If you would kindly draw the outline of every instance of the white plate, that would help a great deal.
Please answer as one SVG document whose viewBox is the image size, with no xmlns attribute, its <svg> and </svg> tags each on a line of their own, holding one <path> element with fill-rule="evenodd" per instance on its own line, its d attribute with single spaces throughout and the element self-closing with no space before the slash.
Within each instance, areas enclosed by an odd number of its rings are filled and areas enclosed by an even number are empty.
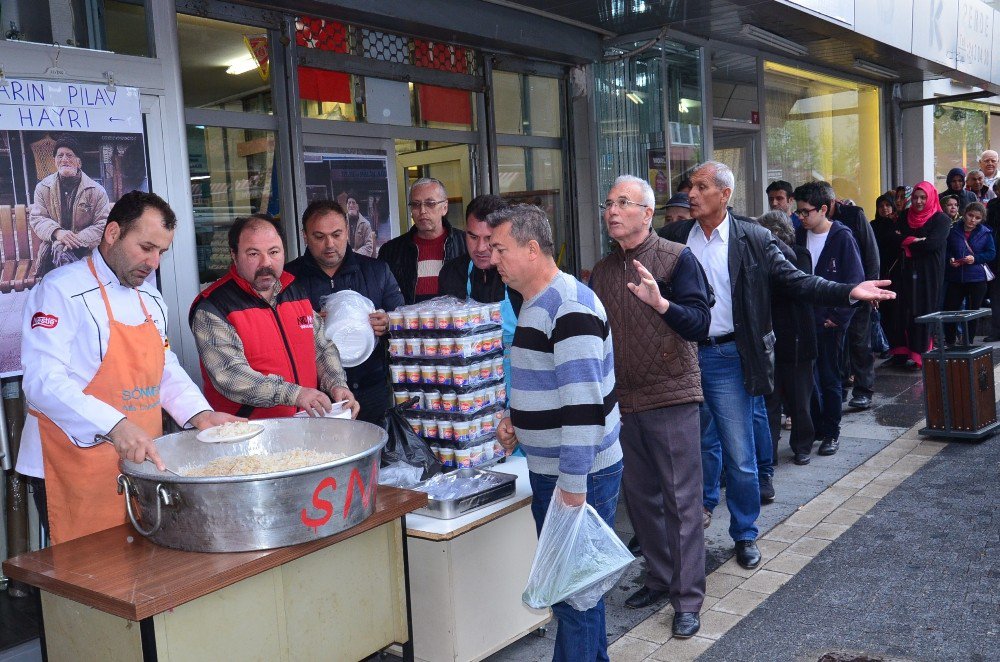
<svg viewBox="0 0 1000 662">
<path fill-rule="evenodd" d="M 345 408 L 341 402 L 333 403 L 333 409 L 324 415 L 324 417 L 328 418 L 351 419 L 351 411 L 349 408 Z M 306 418 L 311 417 L 309 413 L 303 410 L 294 413 L 292 417 L 301 418 Z"/>
<path fill-rule="evenodd" d="M 209 428 L 202 430 L 197 434 L 196 439 L 205 443 L 228 443 L 241 441 L 249 439 L 261 433 L 265 427 L 261 424 L 252 422 L 246 424 L 252 427 L 252 430 L 242 434 L 225 436 L 218 436 L 217 431 L 220 426 Z"/>
</svg>

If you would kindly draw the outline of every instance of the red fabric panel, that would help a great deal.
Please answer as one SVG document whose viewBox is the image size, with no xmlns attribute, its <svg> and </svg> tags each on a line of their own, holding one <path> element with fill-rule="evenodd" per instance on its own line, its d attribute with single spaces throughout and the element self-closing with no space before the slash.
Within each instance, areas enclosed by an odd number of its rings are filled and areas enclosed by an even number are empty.
<svg viewBox="0 0 1000 662">
<path fill-rule="evenodd" d="M 300 94 L 300 98 L 318 101 L 351 103 L 351 84 L 349 74 L 308 67 L 299 66 L 298 71 Z"/>
<path fill-rule="evenodd" d="M 469 92 L 461 90 L 425 85 L 420 85 L 418 89 L 418 99 L 421 116 L 425 122 L 439 122 L 457 124 L 471 125 L 472 119 L 472 110 Z"/>
</svg>

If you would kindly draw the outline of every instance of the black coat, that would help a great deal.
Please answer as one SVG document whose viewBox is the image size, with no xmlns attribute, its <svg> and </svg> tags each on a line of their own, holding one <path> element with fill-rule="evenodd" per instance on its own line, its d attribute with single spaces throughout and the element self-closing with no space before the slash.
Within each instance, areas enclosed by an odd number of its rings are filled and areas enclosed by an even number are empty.
<svg viewBox="0 0 1000 662">
<path fill-rule="evenodd" d="M 745 388 L 750 395 L 764 395 L 773 391 L 774 351 L 775 337 L 772 326 L 771 312 L 772 288 L 789 297 L 821 305 L 849 305 L 849 295 L 854 285 L 834 283 L 802 272 L 785 258 L 778 246 L 778 242 L 769 231 L 754 223 L 731 218 L 728 248 L 734 327 L 737 346 L 741 359 Z M 660 235 L 670 240 L 686 244 L 695 219 L 670 224 L 661 229 Z"/>
<path fill-rule="evenodd" d="M 880 279 L 891 281 L 891 285 L 887 288 L 899 294 L 903 279 L 903 254 L 900 246 L 902 237 L 897 220 L 887 217 L 877 217 L 871 222 L 880 256 Z M 878 303 L 883 330 L 894 347 L 901 347 L 906 323 L 900 316 L 900 308 L 898 300 L 886 300 Z"/>
<path fill-rule="evenodd" d="M 403 295 L 406 304 L 414 304 L 416 297 L 418 250 L 413 238 L 416 234 L 416 227 L 412 226 L 408 232 L 385 243 L 379 251 L 377 258 L 388 265 Z M 443 224 L 446 235 L 444 250 L 444 262 L 467 253 L 464 231 L 452 227 L 448 221 L 444 219 Z"/>
<path fill-rule="evenodd" d="M 890 339 L 894 346 L 909 346 L 913 352 L 922 352 L 927 350 L 921 337 L 926 333 L 914 333 L 915 318 L 925 314 L 940 311 L 943 303 L 943 288 L 945 273 L 947 239 L 952 225 L 951 219 L 942 212 L 935 213 L 923 226 L 913 229 L 906 221 L 908 210 L 903 212 L 898 225 L 904 241 L 907 237 L 924 237 L 926 240 L 908 244 L 912 257 L 903 257 L 901 261 L 900 282 L 897 289 L 900 320 L 911 336 L 917 336 L 916 341 L 905 342 L 903 338 Z"/>
<path fill-rule="evenodd" d="M 830 220 L 839 221 L 850 229 L 857 244 L 866 281 L 879 278 L 880 268 L 880 256 L 875 236 L 871 226 L 862 207 L 837 202 L 834 213 Z M 817 256 L 813 256 L 814 263 Z"/>
<path fill-rule="evenodd" d="M 772 315 L 773 327 L 776 339 L 775 348 L 775 364 L 779 366 L 808 362 L 817 358 L 816 330 L 813 315 L 813 306 L 806 302 L 787 296 L 780 292 L 776 292 L 772 301 Z M 802 272 L 808 274 L 812 272 L 812 260 L 808 250 L 801 246 L 790 247 L 780 242 L 779 247 L 786 259 L 793 263 Z"/>
<path fill-rule="evenodd" d="M 343 262 L 332 279 L 323 271 L 309 251 L 285 265 L 285 270 L 294 275 L 296 280 L 307 292 L 314 309 L 320 310 L 322 298 L 334 292 L 345 290 L 353 290 L 371 300 L 377 309 L 391 311 L 404 304 L 402 295 L 396 281 L 386 264 L 373 258 L 357 254 L 348 246 Z M 345 369 L 349 386 L 362 407 L 361 417 L 372 422 L 379 422 L 389 401 L 387 337 L 383 334 L 369 358 L 358 366 Z"/>
<path fill-rule="evenodd" d="M 494 268 L 483 270 L 473 266 L 471 277 L 472 286 L 471 298 L 482 303 L 494 303 L 502 301 L 507 292 L 515 314 L 519 313 L 523 298 L 519 292 L 506 287 L 498 271 Z M 470 277 L 468 268 L 471 260 L 471 256 L 463 255 L 448 261 L 443 266 L 439 275 L 439 294 L 454 296 L 464 301 L 468 296 L 468 284 Z"/>
<path fill-rule="evenodd" d="M 993 232 L 995 237 L 1000 237 L 1000 198 L 995 198 L 987 203 L 987 216 L 984 222 Z M 998 250 L 998 255 L 991 264 L 992 270 L 996 273 L 1000 264 L 1000 250 Z"/>
</svg>

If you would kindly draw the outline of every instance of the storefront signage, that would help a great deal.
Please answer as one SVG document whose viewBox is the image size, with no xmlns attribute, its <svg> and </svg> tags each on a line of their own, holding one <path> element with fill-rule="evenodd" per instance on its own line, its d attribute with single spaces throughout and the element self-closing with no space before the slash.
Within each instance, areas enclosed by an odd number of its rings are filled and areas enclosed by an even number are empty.
<svg viewBox="0 0 1000 662">
<path fill-rule="evenodd" d="M 855 4 L 855 28 L 857 32 L 905 51 L 911 51 L 913 26 L 913 0 L 858 0 Z"/>
<path fill-rule="evenodd" d="M 913 15 L 920 18 L 913 23 L 913 37 L 911 53 L 920 57 L 955 68 L 957 59 L 959 0 L 914 0 Z"/>
<path fill-rule="evenodd" d="M 0 88 L 0 129 L 17 130 L 74 131 L 102 131 L 119 132 L 129 129 L 141 132 L 141 116 L 138 89 L 129 87 L 116 87 L 95 84 L 9 79 Z"/>
<path fill-rule="evenodd" d="M 139 92 L 136 88 L 74 82 L 7 79 L 0 87 L 0 161 L 7 175 L 0 178 L 0 377 L 18 374 L 21 369 L 20 348 L 23 310 L 31 289 L 50 271 L 80 259 L 97 245 L 110 208 L 125 192 L 149 189 Z M 73 198 L 71 218 L 64 218 L 63 206 L 52 197 L 59 181 L 81 181 Z M 59 320 L 47 310 L 29 320 L 29 328 L 55 328 Z M 59 230 L 71 231 L 76 242 L 66 241 Z"/>
<path fill-rule="evenodd" d="M 958 34 L 957 51 L 958 65 L 961 70 L 983 79 L 989 79 L 991 75 L 991 68 L 996 46 L 993 39 L 994 10 L 980 0 L 960 0 L 958 16 Z"/>
<path fill-rule="evenodd" d="M 786 4 L 800 7 L 843 24 L 848 27 L 854 28 L 855 22 L 855 0 L 781 0 Z"/>
</svg>

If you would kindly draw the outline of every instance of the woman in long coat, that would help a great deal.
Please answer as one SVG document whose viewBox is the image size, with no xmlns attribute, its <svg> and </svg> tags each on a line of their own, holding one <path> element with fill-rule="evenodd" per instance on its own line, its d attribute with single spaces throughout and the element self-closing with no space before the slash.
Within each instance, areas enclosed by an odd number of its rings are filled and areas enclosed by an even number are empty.
<svg viewBox="0 0 1000 662">
<path fill-rule="evenodd" d="M 889 339 L 893 347 L 890 353 L 911 368 L 922 367 L 922 353 L 929 349 L 929 326 L 915 322 L 916 317 L 941 310 L 947 239 L 951 226 L 950 218 L 942 211 L 936 190 L 930 182 L 924 181 L 915 186 L 911 198 L 911 206 L 902 213 L 899 224 L 903 253 L 897 302 L 904 337 Z"/>
<path fill-rule="evenodd" d="M 901 244 L 902 236 L 898 226 L 899 220 L 895 207 L 895 193 L 890 191 L 877 198 L 875 208 L 876 212 L 871 224 L 879 253 L 880 265 L 880 279 L 893 282 L 888 289 L 898 293 L 901 281 L 902 255 Z M 904 325 L 899 321 L 899 307 L 896 300 L 887 300 L 877 303 L 882 325 L 891 346 L 897 346 L 897 339 L 899 346 L 905 345 Z M 905 364 L 906 357 L 896 360 Z"/>
</svg>

